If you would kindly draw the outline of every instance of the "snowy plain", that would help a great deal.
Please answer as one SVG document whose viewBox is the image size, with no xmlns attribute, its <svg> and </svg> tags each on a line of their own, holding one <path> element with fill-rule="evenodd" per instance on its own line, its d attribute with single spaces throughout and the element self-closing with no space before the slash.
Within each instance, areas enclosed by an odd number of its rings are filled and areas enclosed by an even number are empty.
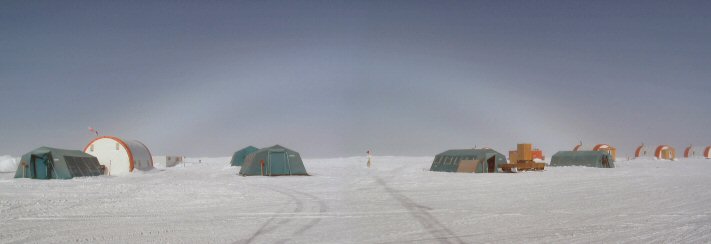
<svg viewBox="0 0 711 244">
<path fill-rule="evenodd" d="M 552 243 L 625 242 L 699 243 L 711 241 L 711 160 L 699 159 L 664 161 L 649 159 L 616 162 L 617 168 L 551 167 L 542 172 L 479 174 L 428 172 L 432 157 L 374 157 L 374 168 L 365 168 L 365 157 L 322 159 L 303 159 L 311 176 L 271 177 L 237 175 L 239 167 L 228 167 L 229 158 L 186 158 L 187 163 L 170 168 L 160 166 L 160 157 L 156 157 L 157 169 L 124 176 L 85 177 L 68 180 L 43 180 L 13 179 L 14 173 L 0 173 L 0 243 L 40 242 L 45 243 L 329 243 Z"/>
</svg>

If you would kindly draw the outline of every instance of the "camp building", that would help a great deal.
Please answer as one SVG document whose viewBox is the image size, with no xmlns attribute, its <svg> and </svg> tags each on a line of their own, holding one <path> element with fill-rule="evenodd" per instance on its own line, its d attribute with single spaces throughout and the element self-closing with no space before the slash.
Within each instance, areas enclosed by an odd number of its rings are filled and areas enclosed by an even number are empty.
<svg viewBox="0 0 711 244">
<path fill-rule="evenodd" d="M 308 175 L 301 158 L 298 152 L 292 150 L 278 145 L 261 149 L 251 153 L 246 156 L 241 168 L 238 174 L 245 176 L 259 175 L 266 176 L 295 175 Z"/>
<path fill-rule="evenodd" d="M 582 166 L 604 168 L 614 168 L 614 159 L 610 153 L 606 151 L 560 151 L 552 156 L 550 166 Z"/>
<path fill-rule="evenodd" d="M 25 154 L 21 157 L 21 161 L 15 174 L 15 178 L 48 179 L 70 179 L 74 177 L 95 176 L 101 175 L 103 168 L 98 162 L 97 158 L 91 155 L 82 152 L 78 150 L 70 150 L 45 147 L 41 147 Z"/>
<path fill-rule="evenodd" d="M 451 172 L 474 173 L 491 173 L 500 172 L 499 166 L 507 163 L 506 158 L 504 155 L 492 149 L 485 148 L 483 149 L 461 149 L 449 150 L 436 155 L 429 171 Z"/>
</svg>

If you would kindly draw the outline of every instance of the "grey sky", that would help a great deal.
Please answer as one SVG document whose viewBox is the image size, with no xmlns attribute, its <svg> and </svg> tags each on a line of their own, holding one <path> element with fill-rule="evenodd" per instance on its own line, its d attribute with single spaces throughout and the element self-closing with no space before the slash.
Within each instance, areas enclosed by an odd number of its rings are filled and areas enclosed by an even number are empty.
<svg viewBox="0 0 711 244">
<path fill-rule="evenodd" d="M 145 1 L 1 1 L 0 12 L 0 154 L 18 155 L 42 145 L 81 149 L 91 138 L 86 126 L 93 126 L 106 134 L 141 140 L 157 155 L 226 156 L 247 145 L 262 147 L 278 143 L 301 152 L 305 158 L 362 155 L 370 147 L 378 155 L 432 155 L 450 148 L 488 146 L 505 153 L 519 142 L 532 142 L 551 156 L 557 150 L 570 150 L 581 138 L 589 149 L 596 143 L 608 143 L 619 148 L 619 156 L 629 155 L 640 142 L 652 145 L 663 143 L 678 147 L 711 144 L 711 114 L 707 107 L 711 99 L 711 2 L 705 1 L 577 1 L 479 1 L 457 2 L 433 1 L 313 1 L 237 1 L 231 2 Z"/>
</svg>

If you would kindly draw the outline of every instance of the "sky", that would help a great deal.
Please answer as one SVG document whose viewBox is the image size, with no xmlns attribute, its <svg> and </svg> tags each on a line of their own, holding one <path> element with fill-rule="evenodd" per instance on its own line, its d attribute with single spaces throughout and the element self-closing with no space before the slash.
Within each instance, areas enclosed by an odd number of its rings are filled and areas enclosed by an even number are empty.
<svg viewBox="0 0 711 244">
<path fill-rule="evenodd" d="M 670 144 L 679 152 L 691 144 L 700 148 L 711 144 L 711 114 L 708 108 L 711 98 L 711 1 L 69 1 L 24 1 L 0 0 L 0 154 L 18 156 L 40 146 L 81 149 L 94 137 L 86 127 L 98 128 L 100 134 L 140 140 L 156 155 L 227 156 L 248 145 L 263 147 L 279 144 L 295 150 L 306 158 L 359 156 L 371 148 L 375 155 L 430 156 L 452 148 L 491 147 L 505 154 L 519 143 L 532 143 L 549 156 L 560 150 L 571 150 L 580 140 L 588 150 L 600 142 L 616 146 L 620 157 L 631 156 L 636 145 Z"/>
</svg>

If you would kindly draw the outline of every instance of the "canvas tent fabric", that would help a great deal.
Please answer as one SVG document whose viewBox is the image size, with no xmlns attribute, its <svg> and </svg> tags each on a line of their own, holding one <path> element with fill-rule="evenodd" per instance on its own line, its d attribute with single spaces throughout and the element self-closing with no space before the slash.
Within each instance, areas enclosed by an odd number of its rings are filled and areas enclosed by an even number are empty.
<svg viewBox="0 0 711 244">
<path fill-rule="evenodd" d="M 694 157 L 695 153 L 695 152 L 692 145 L 688 146 L 684 151 L 684 157 L 687 158 Z"/>
<path fill-rule="evenodd" d="M 102 168 L 96 157 L 82 152 L 78 150 L 69 150 L 45 147 L 41 147 L 23 155 L 14 178 L 49 179 L 71 179 L 74 177 L 97 176 L 102 174 Z"/>
<path fill-rule="evenodd" d="M 232 166 L 242 166 L 247 155 L 258 150 L 260 150 L 259 149 L 253 146 L 249 146 L 235 152 L 232 157 L 230 164 Z"/>
<path fill-rule="evenodd" d="M 129 173 L 135 169 L 144 170 L 149 170 L 154 168 L 152 156 L 148 148 L 142 142 L 135 140 L 126 140 L 121 138 L 110 136 L 102 136 L 94 139 L 84 148 L 84 152 L 94 156 L 98 158 L 100 164 L 106 167 L 109 175 L 119 175 Z"/>
<path fill-rule="evenodd" d="M 646 156 L 647 153 L 646 148 L 644 144 L 643 144 L 636 148 L 635 153 L 635 158 L 640 158 L 638 157 Z"/>
<path fill-rule="evenodd" d="M 674 147 L 667 145 L 661 145 L 656 148 L 655 153 L 655 157 L 659 159 L 668 160 L 674 160 L 676 157 L 676 152 Z"/>
<path fill-rule="evenodd" d="M 269 176 L 290 175 L 308 175 L 301 158 L 298 152 L 292 150 L 278 145 L 261 149 L 253 152 L 247 155 L 241 168 L 239 174 L 244 176 L 259 175 Z"/>
<path fill-rule="evenodd" d="M 457 149 L 453 150 L 449 150 L 436 155 L 431 166 L 430 171 L 449 172 L 476 173 L 489 173 L 500 172 L 500 165 L 507 163 L 506 158 L 503 154 L 491 149 Z"/>
<path fill-rule="evenodd" d="M 607 152 L 601 151 L 561 151 L 552 156 L 550 166 L 582 166 L 604 168 L 614 168 L 614 160 L 611 155 Z"/>
</svg>

